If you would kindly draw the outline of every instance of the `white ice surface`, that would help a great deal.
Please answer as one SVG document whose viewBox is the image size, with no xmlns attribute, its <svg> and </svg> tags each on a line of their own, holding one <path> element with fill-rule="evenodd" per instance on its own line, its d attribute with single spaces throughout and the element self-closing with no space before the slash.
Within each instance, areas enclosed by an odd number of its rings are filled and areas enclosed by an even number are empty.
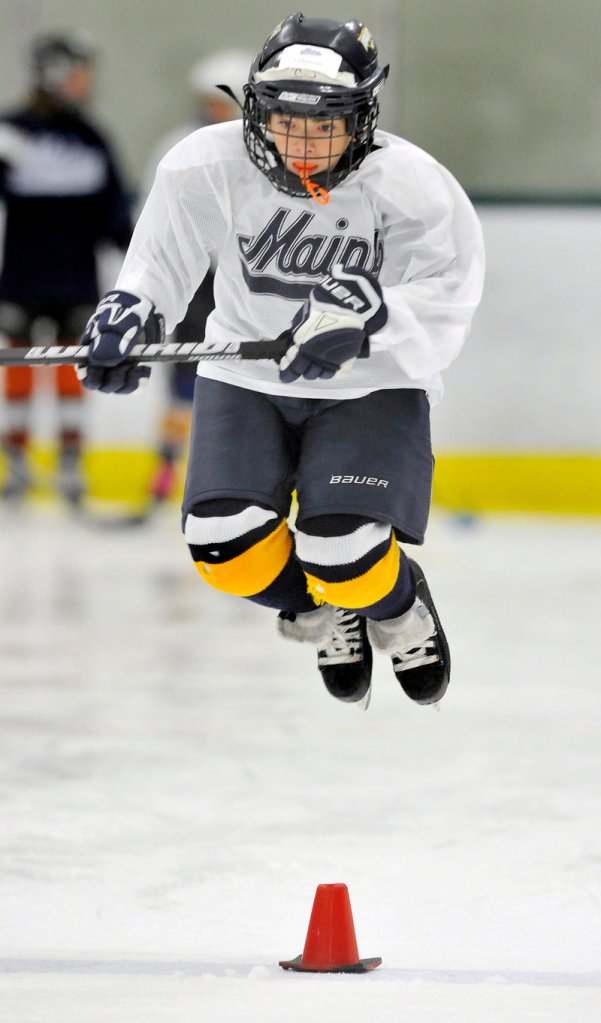
<svg viewBox="0 0 601 1023">
<path fill-rule="evenodd" d="M 600 1023 L 601 1008 L 601 525 L 593 521 L 490 517 L 469 525 L 435 515 L 419 559 L 425 569 L 452 645 L 454 677 L 440 711 L 414 706 L 403 696 L 384 657 L 375 661 L 373 702 L 367 713 L 339 704 L 326 693 L 314 666 L 314 651 L 276 638 L 273 612 L 212 592 L 190 566 L 174 510 L 139 530 L 105 531 L 78 524 L 52 509 L 0 512 L 0 1023 L 306 1023 Z M 342 881 L 349 886 L 360 955 L 383 957 L 382 967 L 366 976 L 298 975 L 281 971 L 278 961 L 301 953 L 316 885 Z"/>
</svg>

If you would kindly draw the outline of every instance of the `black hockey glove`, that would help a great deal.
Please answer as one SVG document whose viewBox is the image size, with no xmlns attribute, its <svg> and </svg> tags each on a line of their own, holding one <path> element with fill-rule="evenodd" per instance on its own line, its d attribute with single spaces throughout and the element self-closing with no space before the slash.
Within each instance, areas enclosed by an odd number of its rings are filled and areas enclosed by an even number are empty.
<svg viewBox="0 0 601 1023">
<path fill-rule="evenodd" d="M 377 278 L 359 267 L 346 270 L 338 263 L 318 286 L 312 289 L 310 296 L 293 320 L 292 329 L 293 344 L 279 364 L 279 375 L 282 382 L 289 383 L 301 377 L 311 380 L 332 378 L 338 371 L 349 372 L 369 336 L 385 325 L 388 315 Z"/>
<path fill-rule="evenodd" d="M 150 376 L 150 366 L 124 363 L 135 342 L 139 342 L 144 331 L 146 343 L 161 343 L 164 339 L 164 320 L 148 300 L 123 291 L 114 290 L 107 293 L 101 300 L 89 321 L 81 340 L 83 344 L 89 345 L 88 362 L 78 373 L 84 386 L 91 390 L 99 390 L 106 393 L 129 394 L 137 389 L 141 381 Z"/>
</svg>

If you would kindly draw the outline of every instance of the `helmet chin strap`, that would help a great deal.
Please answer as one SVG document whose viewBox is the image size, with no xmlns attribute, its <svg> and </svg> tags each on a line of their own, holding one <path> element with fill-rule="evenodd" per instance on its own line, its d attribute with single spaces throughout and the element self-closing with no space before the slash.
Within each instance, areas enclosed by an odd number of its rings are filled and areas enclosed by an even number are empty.
<svg viewBox="0 0 601 1023">
<path fill-rule="evenodd" d="M 310 175 L 318 169 L 317 164 L 304 162 L 293 162 L 292 166 L 298 173 L 302 183 L 311 197 L 317 202 L 322 205 L 326 205 L 330 200 L 330 195 L 328 191 L 316 182 L 310 180 Z"/>
<path fill-rule="evenodd" d="M 244 107 L 229 85 L 225 84 L 217 84 L 216 87 L 234 101 L 244 114 Z"/>
</svg>

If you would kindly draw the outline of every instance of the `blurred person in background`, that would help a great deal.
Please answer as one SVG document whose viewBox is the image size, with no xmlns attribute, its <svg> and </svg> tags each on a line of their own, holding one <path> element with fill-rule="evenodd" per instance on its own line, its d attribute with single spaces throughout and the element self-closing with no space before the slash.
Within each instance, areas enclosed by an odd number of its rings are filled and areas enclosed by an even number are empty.
<svg viewBox="0 0 601 1023">
<path fill-rule="evenodd" d="M 28 346 L 35 342 L 69 344 L 77 341 L 98 299 L 97 250 L 100 243 L 109 243 L 124 251 L 132 234 L 129 202 L 108 138 L 83 113 L 93 91 L 96 55 L 89 38 L 75 33 L 47 35 L 34 41 L 31 51 L 31 92 L 22 104 L 0 115 L 0 197 L 6 206 L 0 281 L 0 331 L 11 346 Z M 4 498 L 23 498 L 33 481 L 28 459 L 34 391 L 34 370 L 29 366 L 7 367 L 4 374 L 4 417 L 2 443 L 6 467 L 1 493 Z M 61 496 L 73 505 L 79 504 L 84 490 L 81 468 L 83 429 L 83 390 L 72 366 L 59 366 L 54 377 L 59 455 L 56 485 Z"/>
<path fill-rule="evenodd" d="M 140 210 L 150 192 L 159 162 L 174 145 L 199 128 L 240 118 L 243 110 L 234 99 L 218 88 L 219 84 L 226 83 L 243 103 L 243 87 L 248 77 L 248 71 L 254 55 L 238 49 L 228 49 L 217 52 L 195 64 L 189 72 L 188 85 L 195 105 L 195 117 L 168 132 L 159 142 L 149 161 L 143 184 Z M 196 367 L 194 363 L 178 363 L 167 366 L 167 406 L 160 420 L 158 448 L 158 466 L 151 485 L 151 501 L 157 505 L 173 496 L 178 486 L 179 472 L 185 453 L 189 436 Z M 206 319 L 214 307 L 213 290 L 214 266 L 211 267 L 190 304 L 186 315 L 172 336 L 179 342 L 201 341 L 204 337 Z"/>
</svg>

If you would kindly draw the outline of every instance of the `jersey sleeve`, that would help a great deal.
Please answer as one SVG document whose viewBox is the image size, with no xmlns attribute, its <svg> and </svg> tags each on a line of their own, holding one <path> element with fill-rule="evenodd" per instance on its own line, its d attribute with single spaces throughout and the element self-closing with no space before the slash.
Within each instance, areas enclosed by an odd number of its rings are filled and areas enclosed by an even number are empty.
<svg viewBox="0 0 601 1023">
<path fill-rule="evenodd" d="M 167 332 L 171 332 L 185 315 L 191 300 L 208 271 L 212 256 L 224 231 L 224 219 L 206 170 L 203 166 L 179 168 L 163 161 L 159 166 L 154 183 L 137 223 L 120 273 L 116 283 L 117 288 L 148 298 L 165 318 Z"/>
<path fill-rule="evenodd" d="M 381 281 L 389 315 L 386 327 L 371 338 L 374 349 L 386 349 L 411 380 L 419 380 L 443 371 L 458 355 L 469 332 L 472 319 L 482 296 L 485 259 L 481 226 L 470 200 L 451 174 L 434 161 L 428 161 L 389 191 L 392 198 L 385 215 L 385 245 L 386 255 Z"/>
</svg>

